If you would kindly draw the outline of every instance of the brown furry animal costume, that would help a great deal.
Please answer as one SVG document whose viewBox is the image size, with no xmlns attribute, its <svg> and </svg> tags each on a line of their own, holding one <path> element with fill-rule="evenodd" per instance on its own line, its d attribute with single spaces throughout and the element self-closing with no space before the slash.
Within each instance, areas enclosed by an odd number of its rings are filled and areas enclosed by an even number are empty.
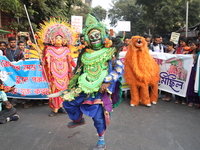
<svg viewBox="0 0 200 150">
<path fill-rule="evenodd" d="M 125 57 L 125 72 L 124 74 L 126 82 L 130 85 L 131 98 L 130 105 L 134 106 L 139 104 L 140 100 L 142 104 L 147 106 L 151 106 L 151 103 L 155 104 L 157 103 L 158 95 L 158 91 L 159 71 L 159 67 L 158 65 L 149 53 L 148 50 L 147 43 L 143 37 L 137 36 L 133 36 L 131 39 L 126 56 Z"/>
</svg>

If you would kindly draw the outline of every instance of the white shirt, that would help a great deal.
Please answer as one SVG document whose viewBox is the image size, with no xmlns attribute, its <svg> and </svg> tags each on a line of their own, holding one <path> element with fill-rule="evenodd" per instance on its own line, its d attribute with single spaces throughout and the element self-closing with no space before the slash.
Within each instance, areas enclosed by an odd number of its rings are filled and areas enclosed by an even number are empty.
<svg viewBox="0 0 200 150">
<path fill-rule="evenodd" d="M 1 98 L 0 107 L 0 113 L 2 110 L 2 104 L 3 102 L 8 100 L 6 95 L 4 91 L 0 91 L 0 100 Z"/>
<path fill-rule="evenodd" d="M 3 56 L 3 53 L 1 49 L 0 52 L 0 56 Z"/>
<path fill-rule="evenodd" d="M 156 52 L 160 53 L 164 53 L 164 49 L 162 44 L 159 44 L 156 46 L 153 45 L 153 51 Z"/>
</svg>

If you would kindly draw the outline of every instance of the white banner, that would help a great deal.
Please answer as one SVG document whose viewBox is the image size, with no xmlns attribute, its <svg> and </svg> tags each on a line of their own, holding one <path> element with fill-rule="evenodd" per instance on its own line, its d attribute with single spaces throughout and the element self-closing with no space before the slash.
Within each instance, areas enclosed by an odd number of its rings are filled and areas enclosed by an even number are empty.
<svg viewBox="0 0 200 150">
<path fill-rule="evenodd" d="M 160 90 L 168 92 L 174 94 L 184 97 L 186 96 L 187 89 L 191 71 L 193 64 L 193 55 L 191 54 L 183 55 L 185 54 L 176 54 L 160 53 L 150 52 L 151 55 L 159 65 L 160 67 L 160 75 L 159 88 Z M 121 52 L 120 55 L 120 60 L 124 61 L 124 59 L 126 52 Z M 122 84 L 125 85 L 125 83 Z"/>
<path fill-rule="evenodd" d="M 125 31 L 130 32 L 131 30 L 131 22 L 129 21 L 118 21 L 118 31 Z"/>
<path fill-rule="evenodd" d="M 83 23 L 83 17 L 81 16 L 71 16 L 71 25 L 78 33 L 82 33 Z"/>
</svg>

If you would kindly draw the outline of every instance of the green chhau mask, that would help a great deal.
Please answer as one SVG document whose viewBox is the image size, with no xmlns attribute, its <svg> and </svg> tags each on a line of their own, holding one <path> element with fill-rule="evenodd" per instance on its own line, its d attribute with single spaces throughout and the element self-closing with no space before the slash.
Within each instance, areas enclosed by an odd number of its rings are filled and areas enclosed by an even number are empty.
<svg viewBox="0 0 200 150">
<path fill-rule="evenodd" d="M 90 45 L 91 43 L 92 48 L 97 49 L 103 48 L 102 47 L 102 43 L 101 32 L 98 30 L 94 29 L 90 31 L 88 35 L 90 43 L 89 41 Z"/>
<path fill-rule="evenodd" d="M 104 39 L 104 38 L 108 37 L 106 35 L 105 28 L 104 24 L 100 22 L 98 22 L 96 18 L 93 16 L 89 14 L 87 16 L 85 26 L 87 26 L 83 29 L 84 39 L 88 44 L 89 47 L 93 49 L 100 49 L 104 47 L 103 43 Z"/>
</svg>

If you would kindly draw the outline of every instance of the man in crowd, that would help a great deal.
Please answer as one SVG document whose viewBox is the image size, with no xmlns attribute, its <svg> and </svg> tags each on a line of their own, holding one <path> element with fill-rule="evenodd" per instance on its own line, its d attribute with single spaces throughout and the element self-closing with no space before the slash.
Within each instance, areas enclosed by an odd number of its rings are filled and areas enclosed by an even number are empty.
<svg viewBox="0 0 200 150">
<path fill-rule="evenodd" d="M 84 39 L 84 35 L 82 33 L 80 36 L 80 44 L 84 45 L 85 43 Z"/>
<path fill-rule="evenodd" d="M 1 52 L 0 50 L 0 56 L 5 55 L 4 54 L 5 49 L 6 51 L 6 42 L 2 41 L 0 41 L 0 48 Z M 1 55 L 1 54 L 2 54 L 3 55 Z"/>
<path fill-rule="evenodd" d="M 17 49 L 16 44 L 16 39 L 14 37 L 10 37 L 8 40 L 8 45 L 9 49 L 8 47 L 4 52 L 5 56 L 12 62 L 14 61 L 18 61 L 22 59 L 24 59 L 24 57 L 23 52 L 19 49 Z"/>
<path fill-rule="evenodd" d="M 127 51 L 128 49 L 128 47 L 130 39 L 127 37 L 125 37 L 123 41 L 124 43 L 124 45 L 122 51 Z"/>
<path fill-rule="evenodd" d="M 18 49 L 22 51 L 23 53 L 25 49 L 25 45 L 23 41 L 19 41 L 18 44 Z"/>
<path fill-rule="evenodd" d="M 164 48 L 162 44 L 161 43 L 161 36 L 157 35 L 155 35 L 153 39 L 153 43 L 151 43 L 151 48 L 150 48 L 153 52 L 164 53 Z"/>
<path fill-rule="evenodd" d="M 6 95 L 4 91 L 3 84 L 3 82 L 0 78 L 0 88 L 1 86 L 0 93 L 0 124 L 6 124 L 4 123 L 12 121 L 16 121 L 20 118 L 17 114 L 16 116 L 17 111 L 8 100 Z M 14 87 L 11 87 L 9 90 L 10 91 L 14 90 Z M 3 108 L 1 107 L 4 106 Z M 8 89 L 7 91 L 8 93 Z"/>
</svg>

